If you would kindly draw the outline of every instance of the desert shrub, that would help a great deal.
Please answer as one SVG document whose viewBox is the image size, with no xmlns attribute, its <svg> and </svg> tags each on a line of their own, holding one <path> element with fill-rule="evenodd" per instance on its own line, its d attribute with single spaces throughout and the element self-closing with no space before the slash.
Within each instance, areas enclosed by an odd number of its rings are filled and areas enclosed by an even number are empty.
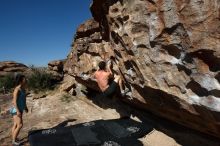
<svg viewBox="0 0 220 146">
<path fill-rule="evenodd" d="M 15 79 L 13 74 L 9 74 L 3 77 L 0 77 L 0 92 L 3 93 L 5 89 L 6 92 L 9 92 L 14 88 L 15 84 Z"/>
<path fill-rule="evenodd" d="M 34 91 L 38 91 L 47 90 L 53 89 L 54 82 L 53 80 L 53 76 L 45 71 L 47 70 L 43 68 L 30 68 L 32 69 L 32 73 L 27 77 L 28 79 L 28 88 Z"/>
<path fill-rule="evenodd" d="M 30 73 L 25 75 L 27 79 L 27 83 L 28 89 L 32 90 L 36 92 L 40 91 L 44 91 L 53 89 L 56 83 L 56 82 L 53 78 L 53 76 L 49 73 L 47 73 L 46 68 L 40 68 L 34 67 L 33 65 L 29 67 L 31 70 L 31 72 Z M 3 77 L 0 77 L 0 93 L 4 93 L 4 88 L 6 92 L 11 92 L 15 86 L 15 75 L 13 74 L 9 74 Z"/>
</svg>

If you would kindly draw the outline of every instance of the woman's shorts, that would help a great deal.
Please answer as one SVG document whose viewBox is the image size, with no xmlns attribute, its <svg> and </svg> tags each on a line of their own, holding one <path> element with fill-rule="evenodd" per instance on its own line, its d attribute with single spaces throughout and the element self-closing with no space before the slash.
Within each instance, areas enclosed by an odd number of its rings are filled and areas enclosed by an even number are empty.
<svg viewBox="0 0 220 146">
<path fill-rule="evenodd" d="M 17 111 L 15 107 L 11 107 L 9 111 L 12 116 L 17 115 Z M 22 112 L 21 113 L 22 115 Z"/>
<path fill-rule="evenodd" d="M 118 86 L 118 85 L 114 80 L 109 86 L 103 93 L 103 96 L 108 97 L 110 97 L 114 96 L 115 92 L 116 93 Z"/>
</svg>

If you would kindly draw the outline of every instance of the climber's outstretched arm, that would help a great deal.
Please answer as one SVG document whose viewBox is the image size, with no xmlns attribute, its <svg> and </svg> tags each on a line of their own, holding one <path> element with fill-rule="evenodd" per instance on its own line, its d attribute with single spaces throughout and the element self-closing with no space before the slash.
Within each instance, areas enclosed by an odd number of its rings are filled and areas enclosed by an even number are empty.
<svg viewBox="0 0 220 146">
<path fill-rule="evenodd" d="M 90 80 L 96 81 L 96 72 L 95 72 L 93 73 L 92 73 L 90 77 L 92 79 Z"/>
<path fill-rule="evenodd" d="M 111 61 L 110 60 L 107 64 L 106 70 L 108 71 L 106 72 L 109 72 L 111 77 L 113 77 L 113 71 L 112 70 L 113 66 Z"/>
</svg>

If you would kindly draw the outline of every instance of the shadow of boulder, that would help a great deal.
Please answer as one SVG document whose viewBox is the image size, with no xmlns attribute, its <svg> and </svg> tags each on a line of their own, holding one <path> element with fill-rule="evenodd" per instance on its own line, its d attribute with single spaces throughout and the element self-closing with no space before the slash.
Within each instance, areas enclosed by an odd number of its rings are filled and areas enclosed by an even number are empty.
<svg viewBox="0 0 220 146">
<path fill-rule="evenodd" d="M 57 145 L 62 146 L 88 146 L 86 145 L 95 146 L 110 146 L 108 145 L 115 146 L 142 146 L 143 144 L 138 139 L 144 136 L 153 130 L 151 126 L 133 120 L 128 118 L 121 118 L 123 119 L 106 120 L 102 120 L 92 121 L 87 123 L 83 123 L 71 126 L 64 126 L 67 122 L 65 121 L 57 126 L 50 129 L 46 129 L 31 131 L 29 133 L 29 141 L 31 146 L 53 146 Z"/>
</svg>

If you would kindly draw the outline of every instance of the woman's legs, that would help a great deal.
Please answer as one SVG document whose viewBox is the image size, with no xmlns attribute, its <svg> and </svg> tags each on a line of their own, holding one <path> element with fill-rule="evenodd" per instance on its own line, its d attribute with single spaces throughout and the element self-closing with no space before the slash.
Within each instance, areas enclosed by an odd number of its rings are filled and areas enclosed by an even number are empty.
<svg viewBox="0 0 220 146">
<path fill-rule="evenodd" d="M 13 116 L 13 121 L 14 121 L 12 129 L 12 140 L 13 138 L 13 134 L 17 126 L 17 125 L 15 121 L 15 116 Z"/>
<path fill-rule="evenodd" d="M 14 125 L 12 129 L 12 138 L 13 142 L 15 142 L 20 131 L 20 130 L 22 127 L 23 126 L 22 115 L 20 117 L 16 115 L 13 116 L 14 121 Z"/>
</svg>

